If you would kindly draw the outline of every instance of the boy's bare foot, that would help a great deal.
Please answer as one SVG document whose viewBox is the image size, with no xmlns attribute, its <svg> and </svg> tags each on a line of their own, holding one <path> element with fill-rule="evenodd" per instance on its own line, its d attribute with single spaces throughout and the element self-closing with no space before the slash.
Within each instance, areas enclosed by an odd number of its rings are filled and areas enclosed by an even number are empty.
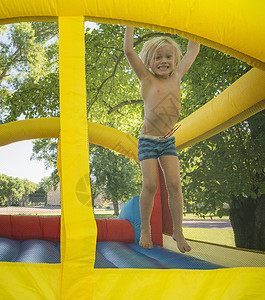
<svg viewBox="0 0 265 300">
<path fill-rule="evenodd" d="M 142 248 L 151 249 L 153 248 L 153 244 L 152 242 L 150 230 L 146 229 L 148 230 L 142 230 L 141 228 L 141 235 L 140 239 L 139 244 Z"/>
<path fill-rule="evenodd" d="M 179 233 L 177 234 L 173 234 L 172 237 L 177 243 L 177 248 L 178 246 L 179 251 L 183 253 L 188 252 L 192 249 L 191 248 L 184 237 L 183 233 Z"/>
</svg>

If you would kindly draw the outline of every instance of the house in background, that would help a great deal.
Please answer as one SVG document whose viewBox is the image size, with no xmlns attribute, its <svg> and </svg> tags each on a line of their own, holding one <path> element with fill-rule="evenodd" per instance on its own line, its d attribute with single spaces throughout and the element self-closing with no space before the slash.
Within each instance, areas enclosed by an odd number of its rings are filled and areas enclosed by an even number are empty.
<svg viewBox="0 0 265 300">
<path fill-rule="evenodd" d="M 47 205 L 56 206 L 60 206 L 61 204 L 61 200 L 60 187 L 60 183 L 58 183 L 56 190 L 49 191 L 47 194 Z"/>
</svg>

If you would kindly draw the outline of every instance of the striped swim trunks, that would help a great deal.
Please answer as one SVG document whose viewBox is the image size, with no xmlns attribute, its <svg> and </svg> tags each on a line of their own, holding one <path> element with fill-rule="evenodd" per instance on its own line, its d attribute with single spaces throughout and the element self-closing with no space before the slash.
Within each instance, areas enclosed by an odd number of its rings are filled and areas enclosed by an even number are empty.
<svg viewBox="0 0 265 300">
<path fill-rule="evenodd" d="M 148 159 L 158 159 L 160 156 L 165 155 L 178 156 L 178 155 L 175 144 L 175 138 L 174 136 L 169 138 L 163 139 L 157 139 L 142 137 L 140 136 L 138 140 L 138 157 L 139 161 L 140 161 Z"/>
</svg>

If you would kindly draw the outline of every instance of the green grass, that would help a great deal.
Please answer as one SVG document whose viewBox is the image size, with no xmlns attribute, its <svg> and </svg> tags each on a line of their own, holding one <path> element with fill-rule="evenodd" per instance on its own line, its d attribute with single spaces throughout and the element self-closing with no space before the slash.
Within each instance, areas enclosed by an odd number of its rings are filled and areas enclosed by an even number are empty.
<svg viewBox="0 0 265 300">
<path fill-rule="evenodd" d="M 185 237 L 188 238 L 199 241 L 203 241 L 211 243 L 235 247 L 235 243 L 233 230 L 223 229 L 200 228 L 185 228 L 187 227 L 183 228 L 183 229 Z M 221 219 L 217 216 L 209 217 L 211 216 L 205 216 L 205 218 L 202 218 L 193 214 L 188 214 L 188 213 L 183 216 L 184 221 L 185 220 L 195 220 L 193 221 L 211 220 L 220 221 L 225 220 L 229 220 L 229 216 L 223 216 Z"/>
<path fill-rule="evenodd" d="M 116 218 L 118 217 L 112 214 L 101 214 L 97 213 L 93 215 L 96 217 L 94 218 L 101 219 L 107 219 Z"/>
<path fill-rule="evenodd" d="M 218 229 L 198 228 L 183 228 L 183 231 L 186 238 L 189 238 L 195 240 L 208 242 L 218 244 L 229 246 L 235 246 L 234 235 L 233 230 L 222 229 Z"/>
</svg>

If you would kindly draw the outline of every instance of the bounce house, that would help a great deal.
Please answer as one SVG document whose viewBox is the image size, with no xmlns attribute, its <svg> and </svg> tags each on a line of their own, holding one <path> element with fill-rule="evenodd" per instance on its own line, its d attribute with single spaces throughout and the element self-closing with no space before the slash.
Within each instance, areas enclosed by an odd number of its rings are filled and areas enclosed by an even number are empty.
<svg viewBox="0 0 265 300">
<path fill-rule="evenodd" d="M 28 21 L 59 21 L 59 32 L 60 118 L 33 119 L 8 123 L 0 126 L 0 146 L 22 140 L 55 137 L 59 138 L 58 167 L 61 179 L 62 217 L 0 216 L 0 300 L 69 299 L 160 299 L 220 299 L 224 300 L 249 299 L 265 299 L 265 253 L 260 253 L 190 241 L 193 250 L 187 254 L 176 253 L 176 246 L 171 237 L 172 224 L 167 203 L 167 193 L 161 172 L 158 168 L 160 182 L 151 219 L 154 249 L 150 251 L 139 247 L 137 243 L 139 236 L 139 200 L 136 196 L 124 206 L 118 219 L 112 220 L 95 220 L 92 207 L 89 174 L 88 142 L 107 147 L 137 161 L 137 139 L 113 128 L 87 122 L 86 108 L 84 20 L 148 28 L 173 33 L 219 50 L 248 63 L 253 68 L 223 92 L 181 122 L 181 126 L 175 134 L 177 150 L 183 149 L 216 134 L 264 109 L 265 103 L 265 26 L 264 18 L 265 1 L 215 1 L 203 0 L 197 1 L 163 0 L 122 1 L 116 0 L 2 0 L 0 4 L 0 24 Z"/>
</svg>

